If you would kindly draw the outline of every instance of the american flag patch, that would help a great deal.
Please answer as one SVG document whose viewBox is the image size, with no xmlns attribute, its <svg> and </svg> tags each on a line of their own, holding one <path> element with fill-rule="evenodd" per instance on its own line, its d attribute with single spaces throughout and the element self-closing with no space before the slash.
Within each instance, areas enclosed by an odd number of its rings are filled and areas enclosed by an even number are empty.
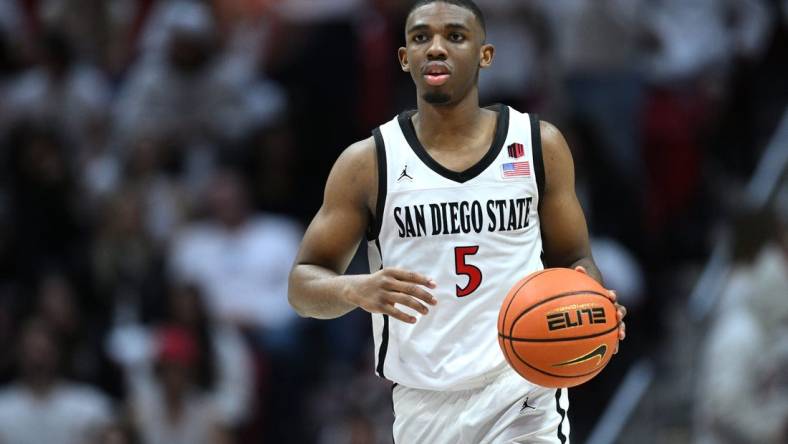
<svg viewBox="0 0 788 444">
<path fill-rule="evenodd" d="M 530 166 L 528 161 L 521 162 L 506 163 L 502 165 L 503 178 L 522 177 L 526 177 L 531 175 Z"/>
</svg>

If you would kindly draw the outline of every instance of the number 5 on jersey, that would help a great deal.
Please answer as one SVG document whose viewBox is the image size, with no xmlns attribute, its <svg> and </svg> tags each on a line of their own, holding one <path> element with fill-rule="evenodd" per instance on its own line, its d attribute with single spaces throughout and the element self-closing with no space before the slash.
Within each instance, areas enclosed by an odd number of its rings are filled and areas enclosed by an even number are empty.
<svg viewBox="0 0 788 444">
<path fill-rule="evenodd" d="M 478 252 L 479 246 L 465 246 L 463 247 L 455 247 L 455 270 L 457 275 L 461 275 L 468 276 L 468 282 L 465 287 L 456 286 L 456 295 L 459 297 L 464 297 L 469 295 L 477 289 L 481 283 L 483 278 L 481 270 L 477 267 L 466 262 L 466 257 L 475 255 Z"/>
</svg>

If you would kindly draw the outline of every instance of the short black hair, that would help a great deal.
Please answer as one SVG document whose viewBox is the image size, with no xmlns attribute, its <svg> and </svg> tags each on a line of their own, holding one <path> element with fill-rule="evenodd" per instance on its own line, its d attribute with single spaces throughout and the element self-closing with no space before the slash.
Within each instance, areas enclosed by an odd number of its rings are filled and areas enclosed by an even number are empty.
<svg viewBox="0 0 788 444">
<path fill-rule="evenodd" d="M 473 0 L 417 0 L 408 12 L 408 17 L 418 8 L 432 3 L 441 2 L 458 6 L 470 10 L 474 15 L 478 21 L 484 33 L 486 34 L 486 24 L 483 12 Z"/>
</svg>

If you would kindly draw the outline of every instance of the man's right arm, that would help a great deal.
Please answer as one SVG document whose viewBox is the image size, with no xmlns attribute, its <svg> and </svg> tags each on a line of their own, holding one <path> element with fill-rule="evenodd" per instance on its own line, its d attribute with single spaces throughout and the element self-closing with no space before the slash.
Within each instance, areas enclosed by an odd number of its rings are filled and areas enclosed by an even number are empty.
<svg viewBox="0 0 788 444">
<path fill-rule="evenodd" d="M 408 323 L 416 322 L 416 318 L 397 309 L 394 304 L 407 306 L 423 314 L 427 314 L 427 308 L 421 301 L 434 305 L 434 299 L 423 287 L 434 288 L 435 284 L 430 279 L 415 272 L 389 268 L 365 275 L 343 275 L 368 227 L 377 197 L 377 164 L 374 139 L 370 138 L 351 146 L 341 154 L 333 167 L 326 184 L 323 204 L 308 228 L 289 278 L 288 298 L 290 303 L 301 316 L 327 319 L 339 317 L 359 306 L 370 313 L 384 313 Z"/>
</svg>

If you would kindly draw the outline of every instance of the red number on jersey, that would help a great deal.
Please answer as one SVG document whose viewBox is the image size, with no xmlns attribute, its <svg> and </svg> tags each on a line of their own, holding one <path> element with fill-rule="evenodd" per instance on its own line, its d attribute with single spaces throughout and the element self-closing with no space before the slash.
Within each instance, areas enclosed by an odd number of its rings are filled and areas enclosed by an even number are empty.
<svg viewBox="0 0 788 444">
<path fill-rule="evenodd" d="M 482 272 L 478 267 L 466 263 L 466 256 L 474 255 L 478 252 L 479 246 L 468 246 L 466 247 L 455 247 L 455 269 L 457 274 L 468 276 L 469 279 L 467 285 L 463 288 L 456 286 L 456 296 L 461 297 L 468 296 L 478 288 L 482 281 Z"/>
</svg>

